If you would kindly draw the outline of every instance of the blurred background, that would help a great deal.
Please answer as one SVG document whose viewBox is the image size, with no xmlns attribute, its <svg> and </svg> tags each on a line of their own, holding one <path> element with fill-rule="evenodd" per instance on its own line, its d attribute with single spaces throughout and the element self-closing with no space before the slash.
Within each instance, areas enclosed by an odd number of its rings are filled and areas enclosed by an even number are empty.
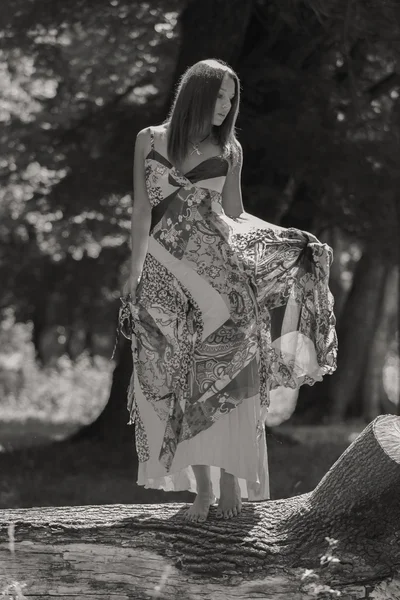
<svg viewBox="0 0 400 600">
<path fill-rule="evenodd" d="M 113 357 L 119 299 L 128 270 L 133 150 L 137 131 L 165 119 L 179 77 L 188 65 L 211 56 L 227 61 L 239 74 L 243 90 L 237 133 L 244 150 L 243 191 L 245 210 L 268 221 L 311 231 L 335 250 L 331 276 L 339 341 L 338 371 L 313 387 L 302 387 L 296 405 L 272 407 L 268 423 L 273 497 L 285 497 L 311 489 L 357 433 L 379 414 L 399 412 L 399 390 L 400 100 L 400 8 L 397 2 L 368 0 L 165 0 L 142 2 L 135 0 L 3 0 L 0 15 L 0 478 L 0 506 L 165 501 L 187 497 L 139 490 L 135 486 L 134 430 L 127 426 L 126 392 L 132 367 L 128 343 L 120 338 Z"/>
</svg>

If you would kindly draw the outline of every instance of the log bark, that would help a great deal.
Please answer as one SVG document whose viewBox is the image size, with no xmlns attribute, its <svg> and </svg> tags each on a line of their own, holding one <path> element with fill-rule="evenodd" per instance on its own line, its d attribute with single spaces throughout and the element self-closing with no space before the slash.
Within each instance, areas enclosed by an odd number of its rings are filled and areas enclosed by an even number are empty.
<svg viewBox="0 0 400 600">
<path fill-rule="evenodd" d="M 152 598 L 195 600 L 261 599 L 293 599 L 312 598 L 303 569 L 314 569 L 320 585 L 327 585 L 342 593 L 342 598 L 379 598 L 369 594 L 383 579 L 395 577 L 400 568 L 400 417 L 385 415 L 373 420 L 331 468 L 313 492 L 288 499 L 245 504 L 239 518 L 226 521 L 216 520 L 214 506 L 205 524 L 189 523 L 183 520 L 185 505 L 117 505 L 3 510 L 0 514 L 0 583 L 2 590 L 16 582 L 23 585 L 26 598 L 40 598 L 143 599 Z M 326 566 L 319 569 L 322 554 L 326 554 L 327 537 L 337 539 L 337 563 L 321 560 Z M 397 598 L 390 588 L 399 590 L 396 580 L 386 586 L 386 600 Z"/>
</svg>

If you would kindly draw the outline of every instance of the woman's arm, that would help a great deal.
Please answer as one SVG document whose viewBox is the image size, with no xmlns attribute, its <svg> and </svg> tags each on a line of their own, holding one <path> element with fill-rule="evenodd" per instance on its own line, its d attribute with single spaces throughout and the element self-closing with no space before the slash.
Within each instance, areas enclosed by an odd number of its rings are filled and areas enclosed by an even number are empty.
<svg viewBox="0 0 400 600">
<path fill-rule="evenodd" d="M 150 133 L 148 128 L 139 131 L 136 140 L 134 154 L 133 179 L 133 204 L 131 222 L 131 259 L 130 274 L 132 285 L 140 279 L 141 274 L 148 247 L 148 239 L 151 223 L 151 207 L 145 183 L 145 165 L 144 160 L 150 146 Z"/>
<path fill-rule="evenodd" d="M 239 216 L 244 212 L 241 189 L 241 174 L 243 159 L 242 147 L 238 141 L 239 149 L 239 158 L 237 162 L 227 175 L 222 193 L 222 205 L 225 212 L 228 216 L 234 218 Z"/>
</svg>

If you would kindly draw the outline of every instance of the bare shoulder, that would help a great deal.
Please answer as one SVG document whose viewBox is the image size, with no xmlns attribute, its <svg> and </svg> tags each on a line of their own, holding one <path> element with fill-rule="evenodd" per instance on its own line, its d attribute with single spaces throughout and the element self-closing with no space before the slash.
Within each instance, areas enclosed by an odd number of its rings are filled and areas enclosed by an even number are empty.
<svg viewBox="0 0 400 600">
<path fill-rule="evenodd" d="M 135 153 L 139 154 L 144 157 L 150 151 L 151 145 L 151 132 L 154 128 L 150 126 L 141 130 L 137 133 L 135 145 Z"/>
<path fill-rule="evenodd" d="M 165 141 L 167 137 L 167 125 L 165 124 L 155 126 L 151 127 L 155 135 L 158 140 Z"/>
<path fill-rule="evenodd" d="M 151 141 L 151 136 L 152 132 L 157 138 L 159 138 L 165 135 L 167 130 L 166 125 L 162 124 L 163 125 L 149 126 L 139 131 L 137 135 L 136 142 L 138 148 L 145 151 L 150 149 Z"/>
<path fill-rule="evenodd" d="M 136 138 L 136 143 L 140 146 L 145 147 L 146 143 L 150 143 L 151 127 L 146 127 L 138 132 Z"/>
<path fill-rule="evenodd" d="M 167 125 L 163 123 L 163 124 L 151 127 L 152 130 L 157 133 L 161 134 L 166 133 L 167 127 Z"/>
</svg>

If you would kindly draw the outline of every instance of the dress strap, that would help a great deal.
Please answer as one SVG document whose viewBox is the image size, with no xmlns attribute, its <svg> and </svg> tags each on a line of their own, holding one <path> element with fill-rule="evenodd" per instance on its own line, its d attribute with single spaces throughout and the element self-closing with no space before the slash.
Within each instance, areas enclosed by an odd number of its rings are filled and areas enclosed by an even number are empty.
<svg viewBox="0 0 400 600">
<path fill-rule="evenodd" d="M 151 150 L 153 151 L 155 150 L 154 143 L 155 142 L 154 135 L 154 131 L 151 127 L 150 129 L 150 133 L 151 145 Z"/>
</svg>

